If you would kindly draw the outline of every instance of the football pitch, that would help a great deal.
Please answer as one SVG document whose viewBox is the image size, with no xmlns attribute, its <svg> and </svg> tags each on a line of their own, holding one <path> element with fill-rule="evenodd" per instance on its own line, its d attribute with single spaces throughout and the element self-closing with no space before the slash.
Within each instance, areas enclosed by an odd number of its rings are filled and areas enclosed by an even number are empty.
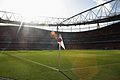
<svg viewBox="0 0 120 80">
<path fill-rule="evenodd" d="M 10 79 L 17 80 L 120 80 L 120 50 L 64 50 L 60 51 L 60 57 L 59 55 L 59 51 L 57 50 L 44 50 L 40 51 L 26 50 L 20 50 L 16 51 L 1 51 L 0 53 L 0 80 L 1 80 L 1 78 L 10 78 L 6 80 L 12 80 Z"/>
</svg>

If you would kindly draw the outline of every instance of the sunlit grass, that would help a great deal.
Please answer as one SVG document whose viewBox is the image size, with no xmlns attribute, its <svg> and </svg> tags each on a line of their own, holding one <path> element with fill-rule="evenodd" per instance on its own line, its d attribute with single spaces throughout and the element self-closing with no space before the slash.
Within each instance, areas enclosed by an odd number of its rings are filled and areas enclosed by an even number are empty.
<svg viewBox="0 0 120 80">
<path fill-rule="evenodd" d="M 60 65 L 61 65 L 60 69 L 73 80 L 120 80 L 120 50 L 64 50 L 60 51 L 60 56 L 61 54 L 60 61 L 61 62 Z M 5 51 L 4 53 L 0 53 L 0 76 L 5 77 L 7 77 L 19 80 L 67 80 L 67 78 L 63 75 L 57 71 L 55 71 L 46 67 L 30 62 L 17 58 L 10 56 L 11 55 L 26 59 L 30 60 L 46 65 L 59 69 L 58 56 L 59 51 L 55 50 L 51 50 L 35 51 L 26 51 L 22 50 L 24 51 Z M 6 55 L 6 54 L 10 54 L 10 55 Z"/>
</svg>

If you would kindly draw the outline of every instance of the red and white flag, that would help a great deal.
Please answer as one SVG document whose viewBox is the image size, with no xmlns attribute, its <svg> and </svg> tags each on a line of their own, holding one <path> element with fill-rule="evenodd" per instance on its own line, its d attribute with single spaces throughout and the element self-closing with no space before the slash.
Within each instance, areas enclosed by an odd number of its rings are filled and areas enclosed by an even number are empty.
<svg viewBox="0 0 120 80">
<path fill-rule="evenodd" d="M 61 46 L 62 46 L 63 49 L 65 49 L 65 47 L 61 34 L 59 34 L 59 36 L 57 40 L 58 44 Z"/>
</svg>

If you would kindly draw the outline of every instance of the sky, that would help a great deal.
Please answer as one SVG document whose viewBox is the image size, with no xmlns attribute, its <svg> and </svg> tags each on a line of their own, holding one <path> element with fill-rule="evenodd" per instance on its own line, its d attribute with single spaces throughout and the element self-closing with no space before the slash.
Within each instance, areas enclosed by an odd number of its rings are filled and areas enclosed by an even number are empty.
<svg viewBox="0 0 120 80">
<path fill-rule="evenodd" d="M 72 16 L 83 11 L 93 7 L 96 5 L 100 4 L 106 1 L 107 0 L 0 0 L 0 11 L 6 11 L 18 13 L 24 16 L 34 17 L 39 16 L 55 17 L 67 18 Z"/>
</svg>

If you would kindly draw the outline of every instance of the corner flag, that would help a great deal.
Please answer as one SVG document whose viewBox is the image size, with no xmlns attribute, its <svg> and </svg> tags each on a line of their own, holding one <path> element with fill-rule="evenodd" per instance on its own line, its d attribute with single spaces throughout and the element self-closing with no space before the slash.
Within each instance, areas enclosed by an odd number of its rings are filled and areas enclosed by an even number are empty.
<svg viewBox="0 0 120 80">
<path fill-rule="evenodd" d="M 57 40 L 58 44 L 61 46 L 62 46 L 63 49 L 65 49 L 65 44 L 64 46 L 63 40 L 61 34 L 59 34 L 59 36 Z"/>
</svg>

